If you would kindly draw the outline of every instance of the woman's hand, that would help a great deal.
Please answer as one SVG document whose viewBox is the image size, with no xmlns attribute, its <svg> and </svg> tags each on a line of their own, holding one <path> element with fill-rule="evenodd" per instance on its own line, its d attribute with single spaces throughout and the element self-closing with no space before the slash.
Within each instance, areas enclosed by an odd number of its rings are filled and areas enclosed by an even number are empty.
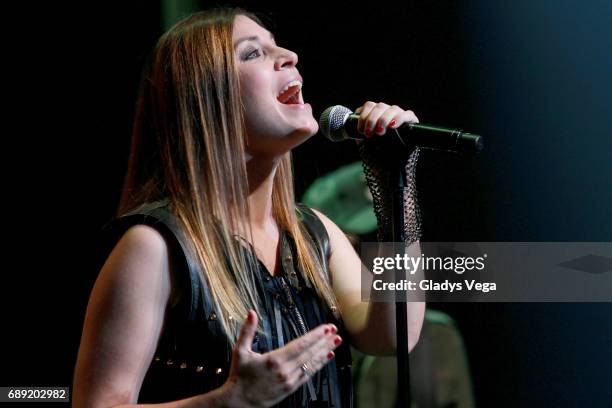
<svg viewBox="0 0 612 408">
<path fill-rule="evenodd" d="M 223 387 L 226 391 L 226 406 L 255 407 L 269 407 L 279 402 L 297 389 L 334 357 L 333 350 L 342 343 L 342 339 L 336 334 L 337 330 L 335 326 L 330 324 L 321 325 L 279 349 L 263 354 L 252 351 L 252 343 L 257 327 L 257 317 L 255 311 L 250 311 L 243 325 L 233 353 L 229 378 Z"/>
<path fill-rule="evenodd" d="M 368 138 L 375 134 L 381 136 L 385 134 L 388 129 L 395 129 L 405 123 L 418 123 L 419 121 L 413 111 L 405 110 L 396 105 L 391 106 L 382 102 L 376 103 L 369 101 L 354 111 L 360 115 L 357 127 L 358 131 L 363 134 Z"/>
</svg>

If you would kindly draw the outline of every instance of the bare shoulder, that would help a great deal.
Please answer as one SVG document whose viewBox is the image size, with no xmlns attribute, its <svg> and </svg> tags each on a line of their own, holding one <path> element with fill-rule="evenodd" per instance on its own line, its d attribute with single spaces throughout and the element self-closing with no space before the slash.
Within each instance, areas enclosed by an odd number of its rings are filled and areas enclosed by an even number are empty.
<svg viewBox="0 0 612 408">
<path fill-rule="evenodd" d="M 143 225 L 136 225 L 129 228 L 118 241 L 108 257 L 100 272 L 96 285 L 112 283 L 114 292 L 120 294 L 124 290 L 128 290 L 133 294 L 141 294 L 145 296 L 147 291 L 154 290 L 162 293 L 170 291 L 170 265 L 168 245 L 161 233 L 151 226 Z"/>
<path fill-rule="evenodd" d="M 165 239 L 160 232 L 150 226 L 141 224 L 130 227 L 123 235 L 113 250 L 110 256 L 132 258 L 130 257 L 141 258 L 148 258 L 152 257 L 157 258 L 162 257 L 168 253 L 168 247 Z"/>
</svg>

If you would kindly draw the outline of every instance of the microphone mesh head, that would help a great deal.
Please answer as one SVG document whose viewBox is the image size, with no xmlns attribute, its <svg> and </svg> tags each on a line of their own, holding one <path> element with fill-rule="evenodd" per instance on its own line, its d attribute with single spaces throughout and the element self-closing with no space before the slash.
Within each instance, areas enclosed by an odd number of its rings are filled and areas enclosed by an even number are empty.
<svg viewBox="0 0 612 408">
<path fill-rule="evenodd" d="M 347 118 L 352 112 L 351 110 L 341 105 L 336 105 L 326 109 L 320 116 L 319 125 L 321 132 L 329 139 L 333 141 L 339 141 L 346 140 L 347 137 L 343 130 Z"/>
</svg>

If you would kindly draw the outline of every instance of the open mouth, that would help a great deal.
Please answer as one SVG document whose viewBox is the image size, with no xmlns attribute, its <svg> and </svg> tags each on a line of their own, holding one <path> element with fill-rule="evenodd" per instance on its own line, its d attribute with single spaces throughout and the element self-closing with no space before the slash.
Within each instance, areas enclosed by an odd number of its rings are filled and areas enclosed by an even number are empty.
<svg viewBox="0 0 612 408">
<path fill-rule="evenodd" d="M 290 105 L 303 104 L 303 101 L 301 92 L 302 84 L 298 81 L 293 81 L 288 84 L 284 90 L 277 96 L 277 100 L 281 103 Z"/>
</svg>

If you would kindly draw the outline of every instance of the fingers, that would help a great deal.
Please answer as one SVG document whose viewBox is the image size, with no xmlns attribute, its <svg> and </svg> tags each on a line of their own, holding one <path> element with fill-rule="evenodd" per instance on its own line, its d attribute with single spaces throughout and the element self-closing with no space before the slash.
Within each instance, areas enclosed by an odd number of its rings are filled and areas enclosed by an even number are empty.
<svg viewBox="0 0 612 408">
<path fill-rule="evenodd" d="M 337 328 L 333 325 L 325 324 L 317 327 L 306 334 L 290 342 L 284 347 L 274 352 L 275 353 L 279 353 L 279 357 L 283 362 L 293 360 L 299 357 L 305 351 L 317 345 L 317 343 L 324 340 L 337 332 Z"/>
<path fill-rule="evenodd" d="M 382 114 L 378 119 L 375 126 L 375 133 L 379 135 L 383 135 L 386 131 L 387 128 L 396 128 L 401 125 L 401 118 L 404 112 L 399 106 L 393 105 Z"/>
<path fill-rule="evenodd" d="M 357 109 L 356 111 L 360 116 L 357 126 L 357 130 L 361 133 L 367 136 L 371 136 L 371 132 L 374 124 L 371 119 L 375 117 L 378 119 L 380 110 L 381 108 L 376 104 L 374 102 L 368 101 L 362 107 Z"/>
<path fill-rule="evenodd" d="M 358 131 L 368 137 L 375 135 L 384 135 L 388 128 L 395 129 L 405 123 L 418 123 L 419 121 L 413 111 L 405 110 L 396 105 L 390 106 L 384 103 L 376 103 L 369 101 L 354 111 L 360 115 L 357 126 Z"/>
<path fill-rule="evenodd" d="M 332 330 L 324 331 L 322 336 L 318 328 L 308 333 L 317 334 L 317 339 L 313 342 L 309 340 L 304 342 L 296 342 L 296 340 L 284 347 L 268 354 L 268 368 L 270 373 L 272 373 L 285 392 L 292 392 L 304 383 L 336 356 L 332 351 L 342 343 L 342 339 L 337 335 L 335 325 Z M 298 348 L 302 351 L 295 356 L 295 353 Z M 291 359 L 286 359 L 290 355 L 294 357 Z M 306 345 L 310 346 L 306 348 L 301 348 Z"/>
<path fill-rule="evenodd" d="M 343 342 L 342 338 L 336 334 L 323 339 L 313 347 L 305 351 L 296 359 L 298 371 L 307 376 L 315 373 L 319 370 L 332 359 L 333 359 L 335 355 L 333 351 Z"/>
<path fill-rule="evenodd" d="M 296 373 L 300 376 L 305 375 L 311 375 L 315 373 L 329 361 L 334 358 L 333 350 L 342 344 L 342 338 L 335 333 L 337 333 L 335 326 L 329 332 L 325 332 L 323 336 L 319 336 L 318 340 L 310 344 L 310 346 L 302 349 L 300 353 L 296 355 L 293 359 L 287 362 L 293 365 L 294 376 Z M 306 367 L 305 371 L 302 367 Z"/>
<path fill-rule="evenodd" d="M 326 349 L 326 354 L 319 354 L 309 359 L 298 366 L 298 370 L 295 371 L 291 377 L 295 388 L 299 387 L 310 379 L 313 375 L 319 371 L 336 356 L 332 350 Z M 338 336 L 334 336 L 333 344 L 332 348 L 334 349 L 342 343 L 342 339 Z"/>
<path fill-rule="evenodd" d="M 317 327 L 306 334 L 292 341 L 285 346 L 274 351 L 264 354 L 265 364 L 265 372 L 274 380 L 270 384 L 275 384 L 280 387 L 283 393 L 288 393 L 292 392 L 302 384 L 301 378 L 305 373 L 300 368 L 305 361 L 310 360 L 308 370 L 313 373 L 322 367 L 326 360 L 333 358 L 333 352 L 329 358 L 328 356 L 331 350 L 336 347 L 334 339 L 340 337 L 336 335 L 338 329 L 332 324 L 328 324 Z M 337 344 L 342 344 L 340 340 Z"/>
<path fill-rule="evenodd" d="M 257 330 L 258 319 L 257 315 L 253 310 L 249 310 L 247 317 L 241 328 L 239 336 L 236 343 L 236 348 L 240 351 L 251 351 L 253 342 L 254 336 Z"/>
</svg>

